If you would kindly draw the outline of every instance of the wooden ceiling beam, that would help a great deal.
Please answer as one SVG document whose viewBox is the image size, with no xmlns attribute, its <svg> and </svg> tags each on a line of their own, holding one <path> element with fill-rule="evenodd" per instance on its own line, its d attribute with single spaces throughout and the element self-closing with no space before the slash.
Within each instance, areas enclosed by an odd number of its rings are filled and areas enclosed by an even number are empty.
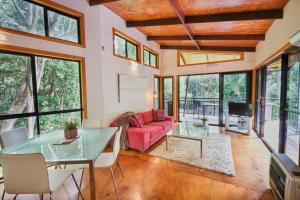
<svg viewBox="0 0 300 200">
<path fill-rule="evenodd" d="M 115 1 L 120 1 L 118 0 L 89 0 L 89 3 L 91 6 L 98 5 L 106 3 L 114 2 Z"/>
<path fill-rule="evenodd" d="M 200 49 L 203 50 L 220 51 L 228 51 L 245 52 L 254 52 L 256 51 L 256 47 L 233 47 L 211 46 L 200 46 Z M 195 46 L 190 46 L 166 45 L 162 45 L 161 44 L 160 49 L 169 49 L 186 50 L 197 50 L 199 49 Z"/>
<path fill-rule="evenodd" d="M 247 12 L 229 13 L 212 14 L 208 15 L 188 16 L 184 16 L 184 24 L 199 23 L 219 22 L 232 21 L 254 20 L 273 19 L 282 19 L 283 17 L 283 9 L 277 9 L 273 10 L 267 10 L 249 11 Z M 177 18 L 168 18 L 164 19 L 147 20 L 143 21 L 127 21 L 126 23 L 127 27 L 136 27 L 153 26 L 172 25 L 181 24 L 181 21 Z M 172 2 L 175 0 L 170 0 L 168 1 Z"/>
<path fill-rule="evenodd" d="M 194 40 L 192 33 L 192 31 L 190 27 L 188 26 L 190 25 L 185 24 L 185 17 L 181 8 L 178 1 L 176 0 L 169 0 L 169 2 L 176 13 L 181 22 L 184 26 L 185 30 L 188 35 L 190 39 L 191 40 L 193 41 L 197 48 L 198 49 L 200 50 L 200 47 L 196 40 Z"/>
<path fill-rule="evenodd" d="M 229 35 L 194 35 L 192 36 L 194 40 L 265 40 L 265 34 L 235 34 L 231 35 L 227 34 Z M 179 36 L 147 36 L 147 40 L 149 41 L 164 40 L 171 40 L 169 41 L 176 40 L 190 40 L 190 37 L 188 36 L 183 36 L 177 35 Z"/>
</svg>

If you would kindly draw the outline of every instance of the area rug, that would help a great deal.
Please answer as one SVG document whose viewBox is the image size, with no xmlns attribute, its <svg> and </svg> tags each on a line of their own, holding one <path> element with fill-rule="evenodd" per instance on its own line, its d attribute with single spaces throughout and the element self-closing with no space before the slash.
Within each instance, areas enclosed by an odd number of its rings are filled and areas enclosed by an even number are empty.
<svg viewBox="0 0 300 200">
<path fill-rule="evenodd" d="M 230 136 L 223 134 L 216 134 L 203 138 L 203 155 L 201 159 L 200 154 L 200 142 L 198 141 L 186 139 L 175 137 L 170 136 L 168 139 L 168 152 L 166 149 L 166 142 L 160 144 L 160 145 L 150 152 L 151 155 L 170 160 L 175 161 L 197 167 L 228 175 L 231 176 L 235 176 L 235 172 L 234 163 L 232 155 L 231 144 Z"/>
</svg>

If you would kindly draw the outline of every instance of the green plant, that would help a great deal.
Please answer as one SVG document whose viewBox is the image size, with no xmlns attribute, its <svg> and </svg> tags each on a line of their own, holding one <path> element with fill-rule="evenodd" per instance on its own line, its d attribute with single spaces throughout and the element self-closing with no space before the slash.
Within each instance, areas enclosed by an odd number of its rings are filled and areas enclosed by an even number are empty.
<svg viewBox="0 0 300 200">
<path fill-rule="evenodd" d="M 65 130 L 70 130 L 77 129 L 77 123 L 73 121 L 68 121 L 70 122 L 65 122 L 64 127 Z"/>
</svg>

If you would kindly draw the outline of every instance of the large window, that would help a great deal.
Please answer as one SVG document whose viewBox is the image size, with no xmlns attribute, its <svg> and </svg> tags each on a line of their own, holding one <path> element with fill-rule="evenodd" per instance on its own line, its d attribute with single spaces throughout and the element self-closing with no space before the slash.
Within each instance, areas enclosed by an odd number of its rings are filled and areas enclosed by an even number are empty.
<svg viewBox="0 0 300 200">
<path fill-rule="evenodd" d="M 139 43 L 128 36 L 115 29 L 113 29 L 114 47 L 114 55 L 130 60 L 138 62 L 140 62 L 139 53 L 140 48 L 140 44 Z"/>
<path fill-rule="evenodd" d="M 157 109 L 160 109 L 160 77 L 154 77 L 154 90 L 153 94 L 154 93 L 153 95 L 154 105 L 153 107 Z"/>
<path fill-rule="evenodd" d="M 80 124 L 82 114 L 81 95 L 80 63 L 76 61 L 72 61 L 31 55 L 6 52 L 0 52 L 0 132 L 19 127 L 26 127 L 31 137 L 37 134 L 44 133 L 57 128 L 61 128 L 63 123 L 70 120 L 75 121 Z"/>
<path fill-rule="evenodd" d="M 163 108 L 166 115 L 173 116 L 173 77 L 163 77 L 162 82 L 163 80 Z"/>
<path fill-rule="evenodd" d="M 47 6 L 41 5 L 35 2 L 28 0 L 0 0 L 0 26 L 1 28 L 13 30 L 32 34 L 40 36 L 44 36 L 49 38 L 53 38 L 67 41 L 75 43 L 82 43 L 80 36 L 80 21 L 81 21 L 79 16 L 73 16 L 51 8 Z"/>
<path fill-rule="evenodd" d="M 152 50 L 151 49 L 144 46 L 143 53 L 143 61 L 144 65 L 156 68 L 160 67 L 159 66 L 159 60 L 158 53 Z"/>
</svg>

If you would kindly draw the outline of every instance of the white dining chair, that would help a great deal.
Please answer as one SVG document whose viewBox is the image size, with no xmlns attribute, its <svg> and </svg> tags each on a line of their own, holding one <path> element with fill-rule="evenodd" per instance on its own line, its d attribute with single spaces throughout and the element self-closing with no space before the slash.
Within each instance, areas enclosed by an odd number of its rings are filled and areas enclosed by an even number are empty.
<svg viewBox="0 0 300 200">
<path fill-rule="evenodd" d="M 27 141 L 28 139 L 28 134 L 26 128 L 22 127 L 20 128 L 18 128 L 1 132 L 0 135 L 0 140 L 1 148 L 3 149 L 14 145 L 21 144 Z"/>
<path fill-rule="evenodd" d="M 83 119 L 82 122 L 82 128 L 101 128 L 101 120 L 99 119 Z"/>
<path fill-rule="evenodd" d="M 123 178 L 124 178 L 124 173 L 119 161 L 118 154 L 119 156 L 120 146 L 120 139 L 122 131 L 122 127 L 120 127 L 118 131 L 117 131 L 115 135 L 113 147 L 113 151 L 111 152 L 109 152 L 101 153 L 94 163 L 94 167 L 97 168 L 110 168 L 112 178 L 116 195 L 117 199 L 119 199 L 118 194 L 118 189 L 116 184 L 115 179 L 114 173 L 112 167 L 116 162 L 118 167 L 119 168 Z M 79 187 L 81 188 L 84 173 L 84 169 L 88 167 L 87 165 L 78 165 L 74 164 L 76 165 L 69 165 L 68 164 L 67 169 L 70 168 L 76 170 L 82 169 L 81 179 L 80 180 Z"/>
<path fill-rule="evenodd" d="M 2 197 L 2 200 L 4 199 L 6 193 L 9 194 L 39 194 L 41 200 L 43 199 L 44 194 L 49 193 L 50 195 L 50 200 L 52 199 L 53 192 L 57 190 L 71 175 L 82 199 L 84 199 L 77 183 L 73 174 L 74 170 L 67 169 L 61 170 L 47 169 L 43 155 L 39 153 L 34 153 L 32 154 L 0 154 L 0 161 L 2 165 L 3 169 L 4 180 L 4 189 Z M 13 198 L 16 199 L 16 196 Z"/>
</svg>

